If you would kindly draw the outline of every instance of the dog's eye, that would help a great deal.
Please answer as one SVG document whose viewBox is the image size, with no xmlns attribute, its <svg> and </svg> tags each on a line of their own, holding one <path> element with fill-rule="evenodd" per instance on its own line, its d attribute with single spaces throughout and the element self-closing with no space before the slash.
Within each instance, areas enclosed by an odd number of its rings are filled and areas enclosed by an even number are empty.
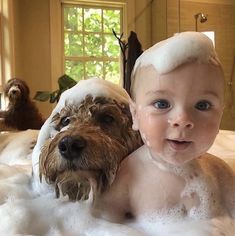
<svg viewBox="0 0 235 236">
<path fill-rule="evenodd" d="M 114 118 L 110 115 L 108 114 L 104 114 L 100 116 L 99 119 L 101 123 L 110 124 L 114 122 Z"/>
<path fill-rule="evenodd" d="M 60 122 L 60 123 L 63 127 L 67 126 L 70 122 L 70 118 L 68 117 L 63 117 Z"/>
</svg>

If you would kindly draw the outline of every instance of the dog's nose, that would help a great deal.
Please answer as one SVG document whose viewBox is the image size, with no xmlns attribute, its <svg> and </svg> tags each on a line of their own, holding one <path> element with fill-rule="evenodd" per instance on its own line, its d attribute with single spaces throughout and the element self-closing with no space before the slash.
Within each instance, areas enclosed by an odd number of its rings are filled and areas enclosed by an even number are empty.
<svg viewBox="0 0 235 236">
<path fill-rule="evenodd" d="M 58 145 L 58 149 L 59 149 L 61 155 L 65 158 L 69 160 L 74 160 L 72 159 L 78 158 L 81 152 L 84 148 L 86 145 L 86 140 L 80 136 L 73 137 L 69 136 L 65 136 L 65 137 L 61 139 Z"/>
</svg>

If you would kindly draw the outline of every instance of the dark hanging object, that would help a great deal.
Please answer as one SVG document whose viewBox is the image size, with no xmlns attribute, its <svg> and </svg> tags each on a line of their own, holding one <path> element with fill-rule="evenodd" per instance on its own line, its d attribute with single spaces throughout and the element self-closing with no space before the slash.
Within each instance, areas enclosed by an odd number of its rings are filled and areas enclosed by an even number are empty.
<svg viewBox="0 0 235 236">
<path fill-rule="evenodd" d="M 122 39 L 123 35 L 123 32 L 119 37 L 116 33 L 112 28 L 113 35 L 114 33 L 115 38 L 117 38 L 120 48 L 122 55 L 122 61 L 123 69 L 122 67 L 123 75 L 123 79 L 125 85 L 126 76 L 126 72 L 127 58 L 127 53 L 128 43 L 124 40 Z M 124 87 L 125 89 L 125 86 Z"/>
<path fill-rule="evenodd" d="M 121 50 L 122 55 L 123 69 L 122 67 L 123 73 L 123 86 L 124 88 L 128 93 L 130 96 L 131 75 L 132 70 L 134 66 L 136 60 L 142 53 L 142 47 L 137 37 L 137 34 L 134 32 L 132 30 L 128 39 L 128 42 L 124 42 L 126 41 L 122 39 L 123 35 L 123 33 L 119 36 L 117 36 L 116 32 L 113 30 L 112 30 L 114 35 L 117 39 Z"/>
<path fill-rule="evenodd" d="M 143 52 L 142 47 L 137 37 L 137 34 L 134 32 L 132 30 L 128 39 L 128 52 L 127 61 L 126 72 L 126 76 L 124 82 L 124 87 L 128 93 L 129 94 L 130 94 L 131 76 L 131 75 L 135 62 L 137 59 L 142 53 Z"/>
</svg>

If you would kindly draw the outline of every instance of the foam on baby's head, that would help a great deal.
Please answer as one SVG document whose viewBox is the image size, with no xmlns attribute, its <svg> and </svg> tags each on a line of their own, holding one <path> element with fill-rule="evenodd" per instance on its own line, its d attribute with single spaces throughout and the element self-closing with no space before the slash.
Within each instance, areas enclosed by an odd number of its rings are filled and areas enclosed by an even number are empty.
<svg viewBox="0 0 235 236">
<path fill-rule="evenodd" d="M 147 50 L 137 59 L 134 71 L 137 67 L 142 66 L 153 65 L 159 74 L 164 74 L 174 70 L 174 69 L 183 64 L 190 61 L 196 60 L 203 63 L 211 63 L 219 66 L 220 62 L 215 51 L 212 41 L 208 37 L 202 33 L 196 32 L 183 32 L 156 44 Z"/>
<path fill-rule="evenodd" d="M 134 83 L 136 73 L 138 69 L 146 66 L 151 65 L 155 68 L 158 74 L 164 74 L 168 73 L 172 71 L 178 67 L 188 62 L 198 61 L 200 63 L 205 63 L 212 64 L 216 66 L 221 66 L 220 62 L 212 42 L 207 36 L 202 33 L 196 32 L 183 32 L 176 35 L 158 43 L 153 46 L 142 53 L 140 57 L 136 61 L 132 74 L 132 84 Z"/>
</svg>

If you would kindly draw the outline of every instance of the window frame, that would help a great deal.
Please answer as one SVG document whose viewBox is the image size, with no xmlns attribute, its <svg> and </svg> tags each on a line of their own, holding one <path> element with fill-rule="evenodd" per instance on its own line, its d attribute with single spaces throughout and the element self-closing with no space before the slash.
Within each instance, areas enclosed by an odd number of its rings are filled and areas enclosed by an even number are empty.
<svg viewBox="0 0 235 236">
<path fill-rule="evenodd" d="M 5 0 L 0 0 L 0 94 L 1 92 L 0 100 L 1 98 L 0 105 L 0 109 L 5 110 L 6 108 L 6 99 L 4 96 L 3 90 L 4 86 L 11 77 L 13 76 L 15 69 L 14 45 L 13 20 L 14 22 L 13 15 L 13 0 L 3 1 Z"/>
<path fill-rule="evenodd" d="M 101 72 L 102 78 L 106 79 L 105 74 L 105 65 L 102 63 L 109 62 L 115 62 L 119 64 L 119 78 L 118 80 L 120 84 L 122 77 L 121 70 L 122 72 L 122 64 L 120 59 L 121 55 L 121 50 L 120 52 L 120 56 L 118 57 L 109 57 L 104 55 L 102 50 L 102 55 L 96 56 L 83 55 L 81 56 L 66 56 L 64 52 L 64 48 L 63 49 L 63 66 L 64 72 L 65 74 L 66 66 L 66 61 L 75 62 L 81 62 L 82 66 L 84 70 L 84 79 L 89 78 L 89 74 L 87 76 L 86 63 L 92 62 L 91 63 L 95 62 L 99 63 L 99 61 L 102 65 L 102 69 Z M 63 20 L 64 14 L 64 9 L 67 7 L 76 7 L 76 6 L 82 10 L 82 14 L 84 18 L 84 11 L 86 8 L 91 9 L 98 9 L 102 11 L 102 12 L 107 9 L 112 9 L 120 11 L 120 30 L 119 34 L 123 32 L 123 24 L 124 26 L 123 19 L 123 9 L 122 4 L 99 1 L 100 2 L 94 1 L 76 1 L 76 3 L 71 3 L 71 1 L 63 1 L 61 14 Z M 85 28 L 82 28 L 81 32 L 80 32 L 84 40 L 85 37 L 94 34 L 98 34 L 102 38 L 108 35 L 112 35 L 112 33 L 108 33 L 102 30 L 99 32 L 88 32 L 83 29 Z M 64 19 L 62 23 L 62 27 L 63 47 L 64 47 L 64 38 L 66 31 L 64 28 Z M 101 26 L 103 26 L 103 17 L 102 15 L 101 22 Z M 104 48 L 104 42 L 102 39 L 102 49 L 105 49 Z M 83 43 L 83 50 L 85 53 L 85 46 Z"/>
<path fill-rule="evenodd" d="M 118 81 L 120 82 L 122 76 L 121 71 L 121 65 L 120 60 L 121 52 L 119 46 L 118 47 L 120 52 L 119 56 L 117 57 L 113 56 L 110 57 L 104 54 L 104 50 L 105 46 L 104 37 L 109 36 L 113 36 L 112 32 L 105 32 L 103 28 L 103 12 L 101 15 L 101 31 L 96 32 L 94 31 L 86 31 L 83 26 L 81 30 L 79 31 L 71 31 L 71 32 L 64 29 L 64 20 L 62 25 L 63 35 L 63 43 L 65 39 L 64 37 L 66 33 L 77 33 L 82 35 L 83 40 L 83 50 L 81 50 L 85 53 L 85 49 L 86 45 L 84 40 L 87 36 L 92 35 L 98 35 L 101 39 L 102 43 L 100 44 L 102 48 L 102 52 L 101 55 L 97 55 L 91 56 L 84 54 L 79 56 L 66 56 L 63 48 L 63 58 L 64 72 L 66 69 L 66 64 L 65 66 L 66 61 L 75 62 L 79 62 L 81 63 L 84 70 L 84 79 L 89 78 L 89 75 L 87 75 L 86 68 L 86 63 L 93 62 L 97 62 L 102 64 L 102 68 L 101 72 L 102 78 L 106 79 L 105 66 L 103 63 L 108 62 L 117 62 L 119 65 L 119 76 Z M 120 6 L 106 5 L 105 6 L 100 4 L 99 6 L 95 4 L 93 4 L 89 5 L 86 1 L 86 4 L 78 3 L 77 4 L 65 3 L 62 4 L 62 17 L 64 17 L 64 9 L 68 7 L 77 7 L 82 10 L 83 21 L 84 19 L 85 9 L 96 9 L 101 10 L 101 12 L 105 11 L 106 10 L 116 10 L 120 11 L 120 32 L 116 33 L 119 34 L 123 32 L 123 28 L 122 30 L 123 24 L 123 10 Z M 117 44 L 118 45 L 118 41 Z"/>
<path fill-rule="evenodd" d="M 87 5 L 117 7 L 121 8 L 123 16 L 122 17 L 123 26 L 122 29 L 124 35 L 127 35 L 127 4 L 126 0 L 111 1 L 103 0 L 62 0 L 58 1 L 50 0 L 50 17 L 51 39 L 51 66 L 52 64 L 51 73 L 51 85 L 52 89 L 56 89 L 58 85 L 57 80 L 64 72 L 64 66 L 63 49 L 64 45 L 63 38 L 63 28 L 62 19 L 63 15 L 62 13 L 63 9 L 62 4 L 78 4 Z M 124 84 L 121 77 L 120 81 L 120 85 Z"/>
</svg>

